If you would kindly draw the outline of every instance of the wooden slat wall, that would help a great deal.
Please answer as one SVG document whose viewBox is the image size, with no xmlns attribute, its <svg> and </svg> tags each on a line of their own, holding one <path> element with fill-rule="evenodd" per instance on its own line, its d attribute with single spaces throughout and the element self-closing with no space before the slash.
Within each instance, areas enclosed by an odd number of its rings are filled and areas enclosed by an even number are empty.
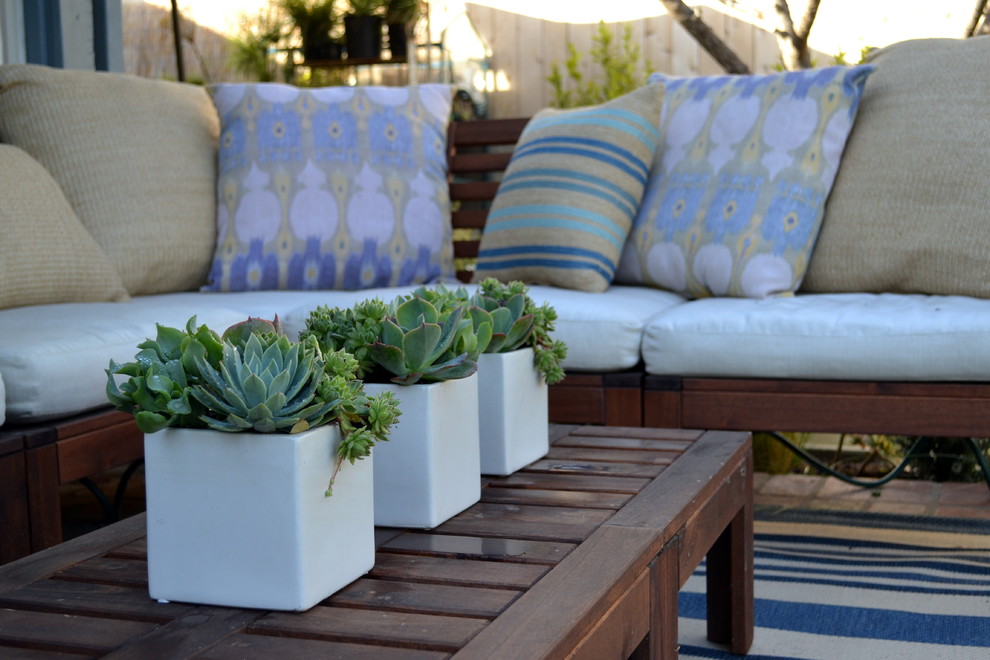
<svg viewBox="0 0 990 660">
<path fill-rule="evenodd" d="M 469 3 L 467 13 L 474 26 L 493 51 L 490 60 L 493 90 L 489 92 L 489 118 L 529 116 L 550 105 L 553 90 L 546 80 L 555 61 L 562 66 L 568 54 L 567 42 L 573 43 L 579 52 L 586 53 L 582 60 L 583 73 L 590 76 L 596 75 L 588 54 L 598 29 L 597 24 L 576 24 L 548 21 Z M 630 22 L 634 37 L 641 45 L 644 57 L 655 71 L 677 75 L 709 75 L 725 73 L 716 63 L 678 23 L 665 14 Z M 774 35 L 766 29 L 711 7 L 701 6 L 700 12 L 707 23 L 750 67 L 754 73 L 771 73 L 780 58 Z M 610 26 L 619 39 L 626 23 L 613 23 Z M 664 11 L 658 2 L 658 15 Z"/>
</svg>

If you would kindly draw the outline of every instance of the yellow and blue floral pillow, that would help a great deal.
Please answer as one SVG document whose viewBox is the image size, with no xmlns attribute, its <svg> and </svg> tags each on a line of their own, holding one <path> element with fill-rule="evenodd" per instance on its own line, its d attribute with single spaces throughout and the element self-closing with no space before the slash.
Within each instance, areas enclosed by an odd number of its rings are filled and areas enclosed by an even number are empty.
<svg viewBox="0 0 990 660">
<path fill-rule="evenodd" d="M 665 91 L 660 144 L 641 205 L 615 277 L 618 282 L 654 285 L 692 297 L 717 296 L 759 297 L 796 291 L 803 277 L 821 224 L 825 204 L 872 65 L 836 67 L 768 75 L 671 78 L 654 74 L 649 81 L 664 83 Z"/>
<path fill-rule="evenodd" d="M 278 83 L 215 84 L 210 90 L 221 119 L 217 203 L 218 242 L 206 290 L 227 291 L 270 289 L 359 289 L 440 281 L 454 276 L 446 159 L 446 139 L 453 92 L 449 85 L 428 84 L 411 87 L 348 87 L 300 88 Z"/>
</svg>

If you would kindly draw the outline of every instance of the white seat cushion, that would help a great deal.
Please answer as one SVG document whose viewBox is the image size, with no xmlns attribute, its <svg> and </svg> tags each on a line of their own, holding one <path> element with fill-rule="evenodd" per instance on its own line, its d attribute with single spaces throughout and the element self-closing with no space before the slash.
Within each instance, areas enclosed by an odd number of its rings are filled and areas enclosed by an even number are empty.
<svg viewBox="0 0 990 660">
<path fill-rule="evenodd" d="M 661 375 L 910 381 L 990 381 L 990 300 L 956 296 L 851 293 L 847 294 L 812 294 L 757 300 L 727 299 L 702 299 L 671 308 L 651 320 L 644 333 L 643 354 L 647 373 Z"/>
<path fill-rule="evenodd" d="M 272 318 L 302 305 L 314 307 L 319 304 L 350 304 L 367 296 L 385 293 L 391 298 L 399 289 L 360 291 L 270 291 L 220 294 L 191 292 L 137 297 L 126 303 L 73 303 L 20 307 L 0 311 L 0 368 L 6 384 L 6 419 L 11 422 L 26 423 L 61 417 L 110 405 L 105 394 L 106 376 L 104 372 L 111 359 L 121 362 L 132 360 L 140 343 L 156 334 L 156 323 L 183 328 L 190 316 L 196 315 L 198 324 L 205 324 L 218 332 L 248 316 Z"/>
</svg>

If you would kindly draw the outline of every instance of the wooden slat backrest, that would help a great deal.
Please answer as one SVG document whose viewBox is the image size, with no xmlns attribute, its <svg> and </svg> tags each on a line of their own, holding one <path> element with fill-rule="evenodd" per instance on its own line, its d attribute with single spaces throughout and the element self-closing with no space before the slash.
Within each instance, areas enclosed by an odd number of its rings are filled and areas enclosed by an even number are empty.
<svg viewBox="0 0 990 660">
<path fill-rule="evenodd" d="M 469 266 L 478 253 L 481 232 L 487 219 L 489 208 L 498 188 L 498 182 L 511 157 L 512 149 L 529 119 L 523 118 L 512 119 L 478 120 L 451 122 L 448 132 L 448 154 L 449 188 L 452 207 L 452 225 L 454 229 L 454 255 L 457 262 L 457 277 L 468 282 L 472 274 Z"/>
</svg>

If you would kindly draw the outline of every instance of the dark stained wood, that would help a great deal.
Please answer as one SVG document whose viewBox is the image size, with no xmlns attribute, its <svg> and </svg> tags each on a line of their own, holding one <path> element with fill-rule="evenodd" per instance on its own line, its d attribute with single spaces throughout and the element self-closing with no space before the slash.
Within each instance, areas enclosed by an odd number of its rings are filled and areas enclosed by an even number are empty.
<svg viewBox="0 0 990 660">
<path fill-rule="evenodd" d="M 377 558 L 374 569 L 304 614 L 155 602 L 148 598 L 143 514 L 0 567 L 0 656 L 17 647 L 16 658 L 31 650 L 46 654 L 71 653 L 119 658 L 313 658 L 565 657 L 584 658 L 669 657 L 657 653 L 676 647 L 676 596 L 681 582 L 707 552 L 710 570 L 726 579 L 711 589 L 710 606 L 726 623 L 712 629 L 737 652 L 744 651 L 752 636 L 751 479 L 751 458 L 747 434 L 654 429 L 552 426 L 549 435 L 558 454 L 507 477 L 483 477 L 483 500 L 433 530 L 376 529 Z M 648 476 L 615 476 L 644 469 L 653 471 Z M 574 451 L 597 460 L 574 460 Z"/>
<path fill-rule="evenodd" d="M 27 645 L 38 650 L 95 655 L 102 655 L 130 639 L 154 630 L 154 624 L 112 619 L 95 620 L 89 617 L 22 610 L 0 609 L 0 645 Z M 45 640 L 41 644 L 36 640 Z"/>
<path fill-rule="evenodd" d="M 524 539 L 575 542 L 581 542 L 596 528 L 611 516 L 611 512 L 599 509 L 577 509 L 541 506 L 496 504 L 481 502 L 437 527 L 437 532 L 483 536 L 501 536 Z"/>
<path fill-rule="evenodd" d="M 623 493 L 630 494 L 638 492 L 649 482 L 649 478 L 607 476 L 600 474 L 591 475 L 584 473 L 573 474 L 541 473 L 535 472 L 530 469 L 512 474 L 489 485 L 491 488 L 514 487 L 559 490 Z"/>
<path fill-rule="evenodd" d="M 30 521 L 23 435 L 18 433 L 0 434 L 0 528 L 3 539 L 0 543 L 0 565 L 31 553 Z"/>
<path fill-rule="evenodd" d="M 205 660 L 312 660 L 319 658 L 352 658 L 356 660 L 440 660 L 450 656 L 445 652 L 345 643 L 293 638 L 287 638 L 240 634 L 231 637 L 220 645 L 211 648 L 204 653 L 196 656 Z"/>
<path fill-rule="evenodd" d="M 482 501 L 494 503 L 529 504 L 540 504 L 552 506 L 561 506 L 591 508 L 598 508 L 618 510 L 630 499 L 627 495 L 603 492 L 588 492 L 519 488 L 515 489 L 505 488 L 486 488 L 482 494 Z"/>
<path fill-rule="evenodd" d="M 572 543 L 532 541 L 515 539 L 488 538 L 409 532 L 389 542 L 382 550 L 425 554 L 457 558 L 468 558 L 485 559 L 491 561 L 508 561 L 552 565 L 558 562 L 576 546 Z"/>
<path fill-rule="evenodd" d="M 651 565 L 651 587 L 656 597 L 651 602 L 651 633 L 648 643 L 648 657 L 664 660 L 676 659 L 678 655 L 676 632 L 678 628 L 678 602 L 677 593 L 669 589 L 664 589 L 664 585 L 673 583 L 680 584 L 684 583 L 679 574 L 679 563 L 680 536 L 674 536 L 665 546 Z"/>
<path fill-rule="evenodd" d="M 45 444 L 26 450 L 25 455 L 25 462 L 28 498 L 28 509 L 31 520 L 30 525 L 31 544 L 32 550 L 39 550 L 56 545 L 62 541 L 60 504 L 58 491 L 59 485 L 57 446 L 53 444 Z"/>
<path fill-rule="evenodd" d="M 65 484 L 84 477 L 100 474 L 119 465 L 124 465 L 143 456 L 143 435 L 131 419 L 125 419 L 106 428 L 89 431 L 60 440 L 58 444 L 59 470 L 60 483 Z M 108 444 L 103 440 L 108 434 L 115 438 L 115 442 Z"/>
<path fill-rule="evenodd" d="M 529 587 L 547 571 L 548 567 L 532 564 L 521 564 L 462 559 L 443 558 L 417 555 L 407 555 L 391 553 L 383 554 L 376 559 L 375 566 L 369 576 L 375 578 L 467 586 L 476 586 L 524 590 Z"/>
<path fill-rule="evenodd" d="M 378 642 L 387 641 L 416 648 L 450 652 L 455 652 L 487 625 L 487 620 L 483 619 L 323 606 L 317 606 L 304 613 L 271 613 L 253 624 L 249 630 L 253 632 L 283 636 L 346 642 Z"/>
<path fill-rule="evenodd" d="M 607 449 L 576 447 L 555 447 L 546 455 L 549 459 L 559 461 L 579 461 L 630 462 L 660 465 L 669 465 L 679 454 L 672 452 L 650 451 L 646 450 L 640 451 L 629 449 Z"/>
<path fill-rule="evenodd" d="M 625 658 L 631 656 L 643 639 L 647 637 L 651 629 L 650 608 L 652 587 L 649 568 L 643 572 L 626 593 L 622 594 L 611 608 L 580 642 L 568 658 L 575 660 L 597 660 L 611 656 Z"/>
<path fill-rule="evenodd" d="M 161 604 L 149 599 L 146 585 L 142 587 L 128 587 L 95 582 L 85 582 L 48 579 L 38 581 L 0 595 L 0 607 L 26 606 L 41 611 L 55 612 L 163 623 L 189 612 L 194 606 L 178 603 Z"/>
<path fill-rule="evenodd" d="M 505 589 L 481 588 L 367 579 L 361 578 L 333 595 L 327 602 L 334 605 L 385 609 L 403 612 L 417 612 L 493 619 L 501 612 L 518 596 L 519 592 Z"/>
<path fill-rule="evenodd" d="M 580 474 L 608 474 L 614 476 L 620 476 L 654 478 L 663 470 L 663 466 L 657 466 L 628 463 L 611 463 L 582 460 L 564 460 L 544 459 L 533 463 L 529 468 L 535 471 L 543 471 L 561 474 L 565 473 Z"/>
<path fill-rule="evenodd" d="M 609 615 L 611 609 L 642 575 L 645 565 L 638 567 L 636 558 L 653 555 L 659 548 L 654 549 L 655 534 L 645 529 L 619 528 L 604 524 L 550 573 L 522 596 L 506 613 L 483 630 L 458 654 L 457 658 L 508 658 L 565 657 L 568 650 L 578 647 L 595 625 Z M 603 657 L 621 657 L 614 652 Z M 649 610 L 647 606 L 643 614 L 648 620 Z M 638 638 L 628 652 L 640 642 Z M 616 620 L 613 625 L 622 625 Z"/>
<path fill-rule="evenodd" d="M 143 561 L 118 558 L 97 557 L 81 562 L 58 573 L 57 577 L 64 580 L 97 581 L 107 584 L 141 587 L 147 585 L 147 564 Z"/>
</svg>

